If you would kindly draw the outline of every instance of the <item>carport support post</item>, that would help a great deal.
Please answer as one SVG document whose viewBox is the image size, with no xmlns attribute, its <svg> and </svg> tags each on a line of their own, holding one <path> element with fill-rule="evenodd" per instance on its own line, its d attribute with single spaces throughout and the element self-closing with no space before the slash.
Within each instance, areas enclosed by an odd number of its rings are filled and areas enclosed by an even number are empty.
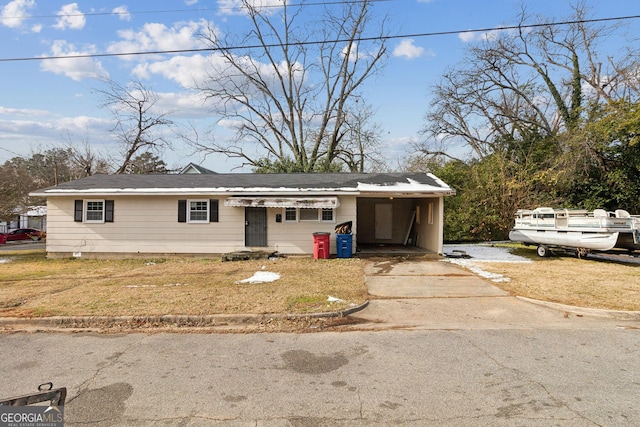
<svg viewBox="0 0 640 427">
<path fill-rule="evenodd" d="M 438 245 L 437 252 L 440 256 L 444 254 L 443 249 L 443 245 L 444 237 L 443 239 L 444 227 L 444 196 L 440 194 L 438 201 Z"/>
</svg>

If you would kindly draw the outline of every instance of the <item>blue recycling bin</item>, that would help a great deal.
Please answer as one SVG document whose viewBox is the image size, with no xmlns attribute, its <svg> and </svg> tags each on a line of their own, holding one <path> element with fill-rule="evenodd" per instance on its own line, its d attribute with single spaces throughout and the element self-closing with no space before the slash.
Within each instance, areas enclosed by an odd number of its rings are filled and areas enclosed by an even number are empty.
<svg viewBox="0 0 640 427">
<path fill-rule="evenodd" d="M 352 254 L 352 246 L 353 234 L 336 234 L 336 242 L 337 250 L 336 254 L 337 258 L 351 258 Z"/>
</svg>

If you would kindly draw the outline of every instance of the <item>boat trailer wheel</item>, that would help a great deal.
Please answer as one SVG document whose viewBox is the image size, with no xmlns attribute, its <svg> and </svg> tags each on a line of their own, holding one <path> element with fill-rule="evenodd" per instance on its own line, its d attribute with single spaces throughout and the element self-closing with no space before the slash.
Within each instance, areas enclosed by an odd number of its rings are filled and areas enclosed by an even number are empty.
<svg viewBox="0 0 640 427">
<path fill-rule="evenodd" d="M 577 248 L 576 250 L 576 254 L 579 259 L 585 258 L 590 252 L 590 250 L 585 248 Z"/>
<path fill-rule="evenodd" d="M 538 256 L 542 257 L 546 257 L 549 256 L 549 250 L 546 246 L 542 245 L 539 245 L 537 248 L 537 252 Z"/>
</svg>

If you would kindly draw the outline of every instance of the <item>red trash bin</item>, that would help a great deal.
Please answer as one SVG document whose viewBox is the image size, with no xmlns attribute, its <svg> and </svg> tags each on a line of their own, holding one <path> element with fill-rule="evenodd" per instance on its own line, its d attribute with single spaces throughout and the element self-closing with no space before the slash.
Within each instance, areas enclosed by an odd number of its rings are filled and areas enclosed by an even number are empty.
<svg viewBox="0 0 640 427">
<path fill-rule="evenodd" d="M 330 254 L 330 233 L 324 232 L 313 232 L 314 254 L 314 259 L 328 259 Z"/>
</svg>

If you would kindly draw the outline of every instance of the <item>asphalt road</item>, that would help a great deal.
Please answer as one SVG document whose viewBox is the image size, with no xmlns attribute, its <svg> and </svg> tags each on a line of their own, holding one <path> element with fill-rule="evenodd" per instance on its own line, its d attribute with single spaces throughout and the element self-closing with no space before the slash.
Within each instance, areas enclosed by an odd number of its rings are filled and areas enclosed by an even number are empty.
<svg viewBox="0 0 640 427">
<path fill-rule="evenodd" d="M 41 333 L 0 335 L 0 397 L 33 392 L 38 384 L 49 381 L 69 389 L 65 414 L 66 426 L 361 426 L 384 425 L 431 426 L 550 426 L 603 426 L 640 425 L 640 414 L 637 402 L 640 395 L 640 334 L 638 330 L 606 327 L 575 330 L 568 329 L 420 331 L 330 332 L 311 334 L 155 334 L 104 335 Z"/>
<path fill-rule="evenodd" d="M 0 244 L 0 252 L 7 251 L 17 251 L 28 250 L 45 249 L 45 241 L 22 241 L 20 242 L 9 242 L 5 244 Z"/>
</svg>

